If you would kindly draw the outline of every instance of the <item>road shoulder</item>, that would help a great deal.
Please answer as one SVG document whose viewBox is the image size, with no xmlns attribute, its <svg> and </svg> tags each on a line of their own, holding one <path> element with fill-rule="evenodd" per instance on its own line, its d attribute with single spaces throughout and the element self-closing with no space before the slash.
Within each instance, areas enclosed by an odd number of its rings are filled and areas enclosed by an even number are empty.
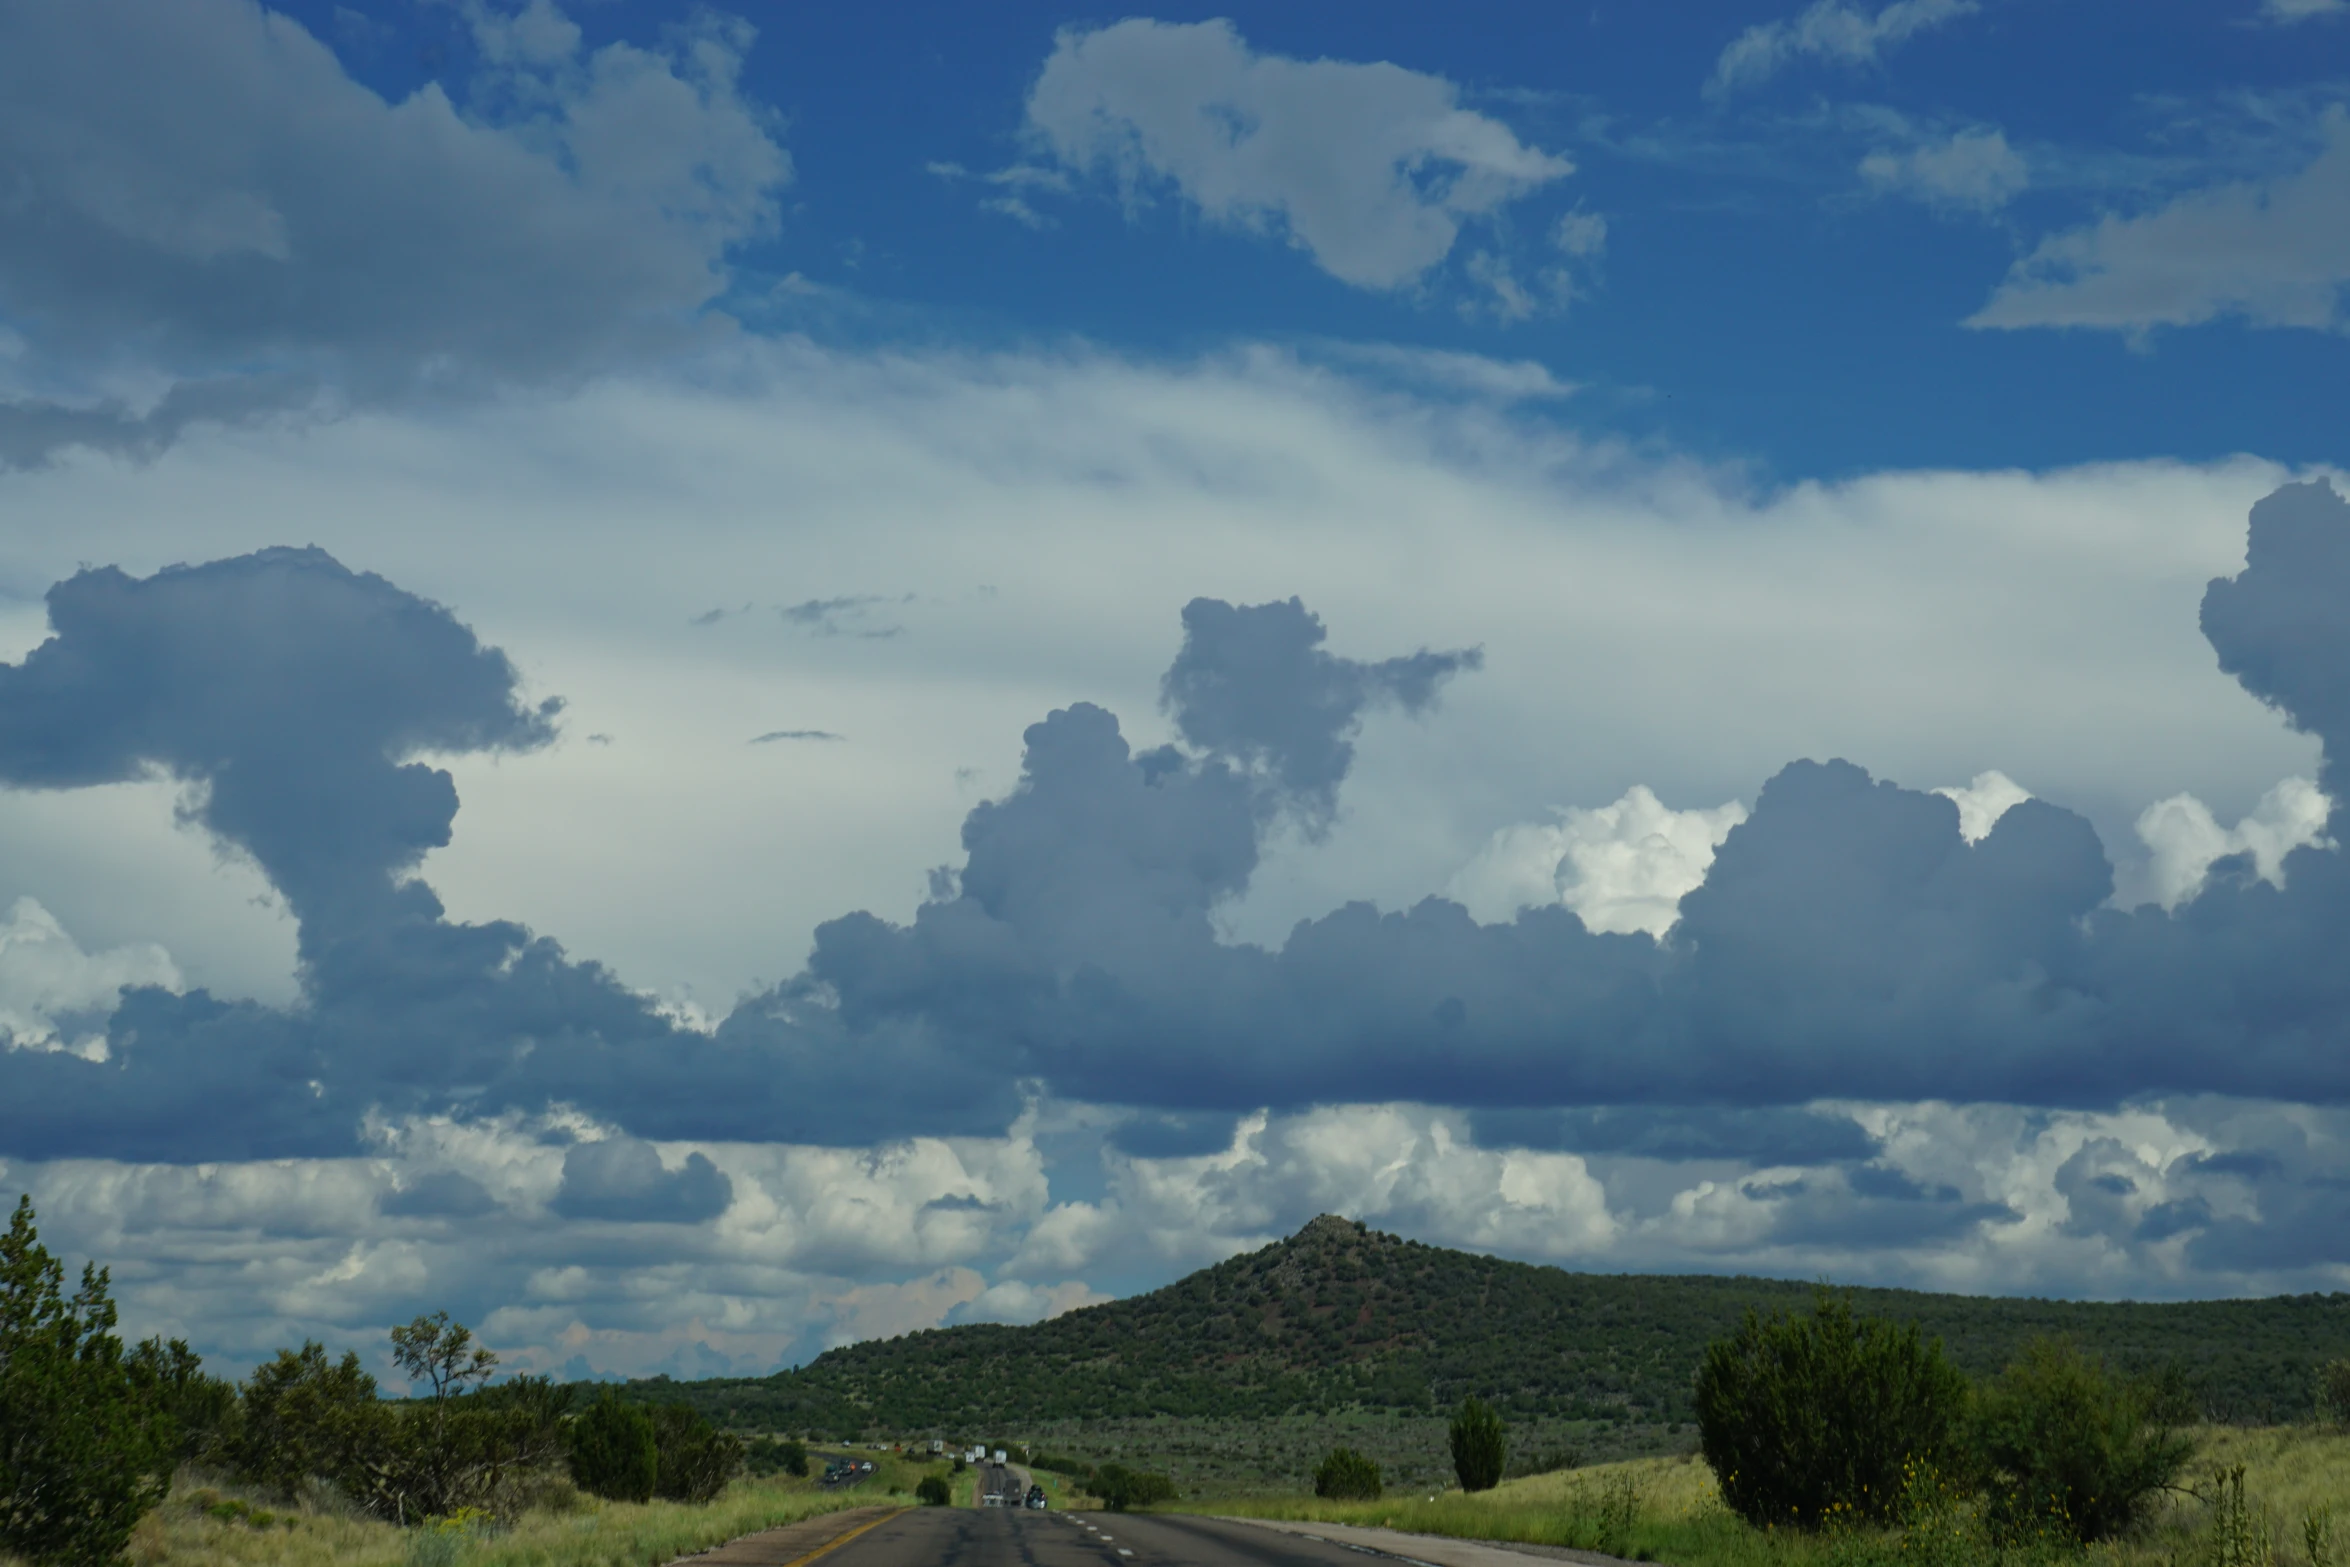
<svg viewBox="0 0 2350 1567">
<path fill-rule="evenodd" d="M 789 1567 L 905 1510 L 897 1506 L 871 1506 L 818 1515 L 742 1537 L 701 1554 L 676 1559 L 675 1567 Z"/>
<path fill-rule="evenodd" d="M 1541 1544 L 1480 1540 L 1334 1523 L 1225 1517 L 1221 1515 L 1193 1514 L 1222 1522 L 1241 1523 L 1374 1552 L 1433 1567 L 1525 1567 L 1525 1558 L 1531 1556 L 1598 1567 L 1652 1567 L 1599 1553 Z"/>
</svg>

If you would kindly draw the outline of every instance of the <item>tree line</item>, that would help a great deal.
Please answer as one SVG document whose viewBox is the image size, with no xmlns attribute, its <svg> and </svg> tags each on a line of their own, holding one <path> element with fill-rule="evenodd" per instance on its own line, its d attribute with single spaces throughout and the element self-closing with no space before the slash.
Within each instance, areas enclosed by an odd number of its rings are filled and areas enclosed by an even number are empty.
<svg viewBox="0 0 2350 1567">
<path fill-rule="evenodd" d="M 1694 1420 L 1693 1375 L 1709 1342 L 1736 1329 L 1747 1308 L 1802 1310 L 1809 1285 L 1751 1278 L 1588 1275 L 1422 1245 L 1356 1226 L 1327 1225 L 1148 1292 L 1026 1326 L 962 1325 L 840 1347 L 774 1376 L 640 1385 L 644 1395 L 683 1399 L 730 1427 L 859 1436 L 1013 1423 L 1156 1416 L 1248 1420 L 1364 1409 L 1439 1414 L 1473 1393 L 1514 1421 L 1587 1421 L 1647 1427 Z M 2035 1337 L 2069 1336 L 2124 1370 L 2192 1364 L 2191 1395 L 2211 1420 L 2270 1424 L 2303 1411 L 2315 1366 L 2350 1354 L 2350 1295 L 2153 1303 L 2021 1300 L 1862 1289 L 1851 1292 L 1857 1309 L 1921 1327 L 1971 1376 L 1993 1375 Z"/>
<path fill-rule="evenodd" d="M 30 1197 L 20 1199 L 0 1247 L 0 1549 L 39 1567 L 120 1561 L 136 1521 L 167 1494 L 175 1472 L 189 1464 L 292 1502 L 313 1485 L 333 1488 L 373 1516 L 405 1527 L 453 1517 L 510 1518 L 563 1482 L 610 1500 L 710 1500 L 753 1455 L 761 1468 L 806 1472 L 805 1446 L 762 1442 L 756 1454 L 683 1404 L 648 1408 L 606 1388 L 588 1400 L 542 1376 L 494 1380 L 499 1358 L 443 1310 L 390 1330 L 390 1356 L 414 1391 L 406 1401 L 386 1400 L 354 1350 L 335 1358 L 317 1341 L 281 1351 L 239 1384 L 209 1375 L 185 1341 L 151 1338 L 126 1348 L 119 1336 L 108 1270 L 89 1264 L 69 1292 L 63 1264 L 40 1244 Z"/>
</svg>

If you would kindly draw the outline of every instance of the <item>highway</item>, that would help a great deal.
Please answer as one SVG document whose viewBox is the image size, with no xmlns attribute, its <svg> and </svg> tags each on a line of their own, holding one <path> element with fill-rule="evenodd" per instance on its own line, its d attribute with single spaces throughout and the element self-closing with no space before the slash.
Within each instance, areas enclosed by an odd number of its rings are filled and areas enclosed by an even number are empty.
<svg viewBox="0 0 2350 1567">
<path fill-rule="evenodd" d="M 1007 1465 L 984 1463 L 978 1467 L 977 1496 L 981 1506 L 988 1505 L 986 1498 L 992 1494 L 1000 1499 L 996 1505 L 1009 1508 L 1019 1508 L 1023 1503 L 1031 1481 L 1026 1472 Z"/>
<path fill-rule="evenodd" d="M 1033 1512 L 1008 1508 L 931 1508 L 908 1509 L 822 1553 L 819 1567 L 1367 1567 L 1363 1551 L 1234 1522 L 1177 1515 Z"/>
</svg>

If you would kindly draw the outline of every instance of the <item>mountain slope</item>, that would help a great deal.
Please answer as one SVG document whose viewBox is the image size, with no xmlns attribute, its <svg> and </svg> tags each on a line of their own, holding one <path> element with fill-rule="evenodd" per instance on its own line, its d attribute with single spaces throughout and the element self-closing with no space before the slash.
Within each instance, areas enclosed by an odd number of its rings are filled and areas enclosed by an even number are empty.
<svg viewBox="0 0 2350 1567">
<path fill-rule="evenodd" d="M 963 1326 L 850 1345 L 768 1379 L 636 1384 L 642 1395 L 684 1399 L 735 1426 L 848 1433 L 1000 1430 L 1034 1422 L 1161 1415 L 1251 1419 L 1358 1408 L 1427 1414 L 1475 1391 L 1513 1416 L 1648 1424 L 1689 1418 L 1688 1387 L 1705 1342 L 1733 1330 L 1747 1309 L 1805 1308 L 1812 1286 L 1749 1277 L 1590 1275 L 1427 1246 L 1324 1215 L 1287 1240 L 1200 1271 L 1154 1292 L 1077 1311 L 1031 1327 Z M 2282 1420 L 2307 1414 L 2316 1366 L 2350 1354 L 2350 1294 L 2157 1304 L 2064 1302 L 1855 1289 L 1856 1310 L 1919 1323 L 1973 1373 L 1995 1371 L 2027 1337 L 2065 1332 L 2124 1366 L 2180 1365 L 2216 1419 Z"/>
</svg>

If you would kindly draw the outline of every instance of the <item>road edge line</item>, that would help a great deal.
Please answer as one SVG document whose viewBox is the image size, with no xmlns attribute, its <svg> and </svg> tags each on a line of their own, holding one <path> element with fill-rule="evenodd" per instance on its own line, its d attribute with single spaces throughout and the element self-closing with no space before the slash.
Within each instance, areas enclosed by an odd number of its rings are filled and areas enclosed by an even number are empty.
<svg viewBox="0 0 2350 1567">
<path fill-rule="evenodd" d="M 839 1535 L 787 1563 L 784 1567 L 802 1567 L 827 1553 L 863 1535 L 909 1510 L 901 1506 Z"/>
</svg>

